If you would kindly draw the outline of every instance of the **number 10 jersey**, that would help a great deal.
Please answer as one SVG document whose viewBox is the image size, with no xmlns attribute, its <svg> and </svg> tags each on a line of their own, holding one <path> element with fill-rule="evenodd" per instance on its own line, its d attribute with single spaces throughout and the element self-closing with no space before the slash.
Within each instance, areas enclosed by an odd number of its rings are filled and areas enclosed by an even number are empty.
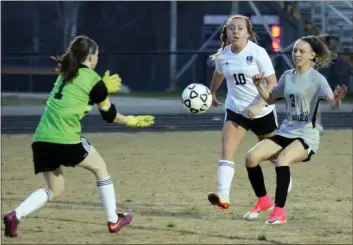
<svg viewBox="0 0 353 245">
<path fill-rule="evenodd" d="M 228 89 L 225 105 L 226 108 L 248 118 L 247 108 L 258 103 L 260 96 L 255 86 L 252 81 L 252 77 L 255 75 L 263 72 L 265 77 L 275 74 L 271 59 L 264 48 L 249 40 L 245 48 L 240 53 L 236 54 L 231 50 L 231 45 L 226 46 L 217 56 L 215 61 L 217 74 L 223 74 L 227 82 L 227 91 Z M 270 113 L 275 109 L 275 105 L 265 105 L 257 117 L 255 118 L 260 118 Z M 268 84 L 264 81 L 265 86 Z"/>
</svg>

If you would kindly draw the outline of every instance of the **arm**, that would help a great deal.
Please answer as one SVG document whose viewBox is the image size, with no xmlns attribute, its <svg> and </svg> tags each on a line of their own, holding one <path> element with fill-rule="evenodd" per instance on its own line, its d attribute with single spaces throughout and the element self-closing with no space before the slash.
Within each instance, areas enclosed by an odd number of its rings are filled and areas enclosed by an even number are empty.
<svg viewBox="0 0 353 245">
<path fill-rule="evenodd" d="M 270 105 L 275 103 L 277 99 L 282 98 L 284 95 L 284 79 L 286 72 L 280 77 L 278 84 L 272 87 L 272 90 L 270 90 L 264 86 L 262 82 L 263 78 L 262 79 L 262 74 L 255 75 L 253 78 L 253 81 L 260 95 L 265 102 Z"/>
<path fill-rule="evenodd" d="M 272 74 L 272 75 L 265 77 L 265 79 L 267 82 L 267 86 L 262 88 L 265 89 L 269 94 L 269 96 L 266 101 L 262 95 L 261 94 L 259 90 L 259 92 L 261 97 L 260 97 L 258 102 L 257 105 L 262 107 L 266 105 L 267 104 L 274 104 L 275 102 L 276 101 L 271 99 L 272 95 L 270 92 L 277 84 L 277 79 L 275 74 Z M 264 93 L 264 92 L 265 91 L 261 92 Z"/>
<path fill-rule="evenodd" d="M 215 69 L 211 82 L 210 89 L 212 96 L 212 105 L 216 107 L 220 106 L 222 104 L 217 100 L 216 96 L 216 92 L 220 86 L 224 79 L 224 77 L 221 64 L 218 57 L 216 57 L 215 64 Z"/>
<path fill-rule="evenodd" d="M 154 124 L 154 116 L 149 115 L 139 116 L 125 116 L 117 112 L 114 104 L 110 102 L 108 95 L 108 91 L 107 87 L 105 83 L 100 80 L 92 89 L 90 93 L 90 98 L 93 103 L 97 104 L 100 113 L 102 117 L 106 122 L 111 123 L 113 122 L 125 125 L 131 127 L 148 127 Z"/>
<path fill-rule="evenodd" d="M 210 90 L 212 94 L 213 95 L 214 95 L 220 86 L 224 79 L 224 75 L 217 72 L 217 70 L 215 70 L 211 81 Z"/>
<path fill-rule="evenodd" d="M 210 87 L 210 90 L 213 96 L 216 92 L 220 86 L 224 79 L 224 77 L 221 64 L 220 65 L 219 57 L 216 57 L 215 62 L 215 70 L 213 74 Z"/>
<path fill-rule="evenodd" d="M 334 92 L 333 92 L 326 79 L 324 76 L 320 75 L 318 81 L 319 82 L 318 89 L 318 97 L 324 98 L 330 105 L 332 109 L 339 108 L 341 104 L 341 102 L 345 95 L 347 91 L 347 89 L 345 85 L 341 86 L 337 86 L 337 87 Z"/>
<path fill-rule="evenodd" d="M 267 91 L 272 91 L 273 87 L 277 85 L 277 80 L 274 68 L 273 67 L 272 61 L 264 48 L 261 48 L 259 51 L 258 56 L 256 60 L 257 61 L 260 73 L 263 73 L 263 75 L 267 83 Z M 258 101 L 257 105 L 261 107 L 261 108 L 267 104 L 269 103 L 261 96 Z M 269 101 L 273 104 L 275 102 L 271 101 Z"/>
<path fill-rule="evenodd" d="M 256 87 L 262 99 L 260 99 L 259 104 L 262 103 L 266 103 L 270 105 L 275 103 L 275 101 L 273 97 L 272 98 L 272 93 L 265 87 L 263 85 L 261 81 L 260 83 L 256 85 Z"/>
<path fill-rule="evenodd" d="M 333 93 L 331 94 L 326 96 L 326 100 L 330 105 L 333 108 L 331 109 L 339 108 L 341 104 L 341 100 L 336 100 Z"/>
<path fill-rule="evenodd" d="M 92 89 L 90 93 L 90 98 L 93 103 L 97 104 L 100 113 L 102 117 L 106 122 L 110 123 L 114 122 L 126 125 L 128 120 L 127 117 L 119 113 L 117 113 L 116 108 L 114 104 L 110 102 L 110 100 L 108 96 L 108 91 L 106 86 L 103 81 L 99 81 Z"/>
</svg>

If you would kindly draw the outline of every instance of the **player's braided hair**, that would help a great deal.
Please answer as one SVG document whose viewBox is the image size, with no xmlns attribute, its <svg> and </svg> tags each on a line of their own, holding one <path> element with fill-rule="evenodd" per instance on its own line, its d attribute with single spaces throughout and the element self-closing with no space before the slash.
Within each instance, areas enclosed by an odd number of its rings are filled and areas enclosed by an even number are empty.
<svg viewBox="0 0 353 245">
<path fill-rule="evenodd" d="M 334 59 L 335 59 L 337 55 L 329 49 L 324 40 L 326 37 L 326 35 L 318 36 L 309 35 L 309 36 L 302 37 L 301 39 L 309 44 L 314 52 L 316 53 L 316 57 L 313 60 L 315 67 L 320 68 L 325 68 L 331 65 L 333 60 Z"/>
<path fill-rule="evenodd" d="M 233 19 L 238 18 L 245 20 L 246 24 L 247 30 L 249 34 L 250 35 L 249 40 L 256 42 L 257 42 L 256 34 L 252 29 L 252 24 L 250 20 L 247 16 L 236 14 L 238 15 L 233 15 L 229 17 L 225 24 L 223 26 L 222 31 L 220 36 L 221 44 L 221 49 L 216 53 L 210 56 L 211 60 L 214 60 L 216 57 L 229 43 L 227 36 L 227 28 L 230 23 Z"/>
<path fill-rule="evenodd" d="M 98 46 L 93 40 L 86 36 L 78 36 L 73 40 L 72 40 L 66 52 L 62 55 L 58 57 L 51 57 L 56 61 L 58 65 L 57 70 L 62 77 L 64 81 L 70 81 L 75 78 L 78 74 L 78 70 L 81 63 L 84 62 L 88 55 L 96 52 Z"/>
</svg>

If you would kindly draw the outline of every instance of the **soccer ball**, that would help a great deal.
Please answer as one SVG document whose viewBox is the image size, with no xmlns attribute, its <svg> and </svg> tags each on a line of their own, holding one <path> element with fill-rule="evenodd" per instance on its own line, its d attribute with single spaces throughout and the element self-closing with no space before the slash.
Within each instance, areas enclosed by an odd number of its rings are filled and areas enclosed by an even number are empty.
<svg viewBox="0 0 353 245">
<path fill-rule="evenodd" d="M 189 113 L 194 114 L 200 114 L 204 113 L 210 108 L 212 101 L 212 95 L 210 91 L 207 87 L 202 84 L 193 83 L 193 84 L 188 85 L 183 91 L 181 97 L 181 101 L 183 106 Z"/>
</svg>

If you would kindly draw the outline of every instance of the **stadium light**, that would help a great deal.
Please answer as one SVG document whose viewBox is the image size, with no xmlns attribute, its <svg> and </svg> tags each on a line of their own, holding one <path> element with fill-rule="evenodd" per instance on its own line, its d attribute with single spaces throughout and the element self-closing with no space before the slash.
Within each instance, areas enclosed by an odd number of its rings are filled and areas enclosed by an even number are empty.
<svg viewBox="0 0 353 245">
<path fill-rule="evenodd" d="M 281 27 L 278 25 L 272 25 L 271 28 L 271 34 L 274 38 L 274 40 L 272 42 L 272 48 L 274 52 L 279 52 L 280 50 L 280 39 Z"/>
</svg>

